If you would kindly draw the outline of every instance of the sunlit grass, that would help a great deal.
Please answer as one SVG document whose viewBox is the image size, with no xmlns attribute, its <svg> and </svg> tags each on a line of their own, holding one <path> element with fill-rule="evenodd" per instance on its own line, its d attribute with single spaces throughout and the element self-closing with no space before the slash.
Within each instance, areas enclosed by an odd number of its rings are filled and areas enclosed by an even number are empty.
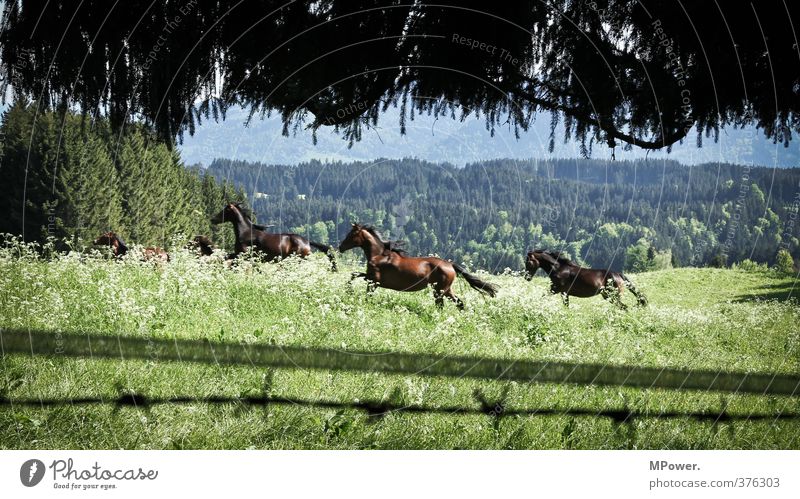
<svg viewBox="0 0 800 499">
<path fill-rule="evenodd" d="M 800 373 L 800 306 L 789 297 L 794 282 L 767 273 L 712 269 L 677 269 L 632 276 L 651 301 L 648 308 L 633 307 L 633 297 L 624 297 L 631 308 L 626 313 L 599 298 L 573 299 L 568 310 L 549 291 L 544 277 L 528 282 L 516 275 L 482 276 L 502 287 L 497 299 L 485 298 L 460 281 L 454 290 L 468 305 L 461 313 L 450 303 L 438 311 L 429 292 L 407 293 L 380 290 L 368 298 L 363 280 L 347 284 L 355 263 L 344 262 L 341 273 L 332 274 L 324 255 L 272 264 L 245 261 L 231 268 L 218 261 L 202 261 L 187 252 L 173 252 L 170 264 L 143 263 L 131 258 L 123 262 L 74 254 L 47 261 L 6 248 L 0 256 L 0 327 L 7 329 L 42 329 L 74 334 L 92 333 L 365 350 L 723 370 Z M 703 423 L 687 420 L 638 419 L 620 426 L 605 418 L 561 416 L 503 418 L 496 426 L 489 416 L 391 414 L 374 421 L 359 411 L 293 407 L 248 408 L 235 404 L 219 406 L 197 404 L 142 409 L 89 406 L 46 408 L 2 407 L 0 447 L 11 448 L 570 448 L 795 448 L 800 447 L 800 423 L 794 421 Z M 727 409 L 735 413 L 799 411 L 800 403 L 796 399 L 676 391 L 542 385 L 356 373 L 286 370 L 163 362 L 38 358 L 10 355 L 0 362 L 0 395 L 10 399 L 90 396 L 117 397 L 121 392 L 154 396 L 260 395 L 268 379 L 272 395 L 347 402 L 374 399 L 403 404 L 479 407 L 474 390 L 496 399 L 507 389 L 506 407 L 632 409 L 655 412 Z"/>
</svg>

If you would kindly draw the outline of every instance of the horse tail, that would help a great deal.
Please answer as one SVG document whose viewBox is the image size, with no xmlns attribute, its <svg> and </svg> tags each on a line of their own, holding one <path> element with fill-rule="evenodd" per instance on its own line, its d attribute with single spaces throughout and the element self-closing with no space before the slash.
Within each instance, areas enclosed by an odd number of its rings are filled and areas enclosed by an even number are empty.
<svg viewBox="0 0 800 499">
<path fill-rule="evenodd" d="M 314 242 L 309 240 L 309 245 L 315 249 L 320 251 L 325 252 L 331 263 L 331 271 L 336 272 L 338 271 L 337 263 L 333 252 L 331 246 L 326 245 L 321 243 Z"/>
<path fill-rule="evenodd" d="M 469 284 L 472 288 L 495 298 L 498 288 L 496 285 L 483 281 L 476 276 L 467 272 L 463 267 L 456 263 L 452 262 L 451 263 L 457 274 L 462 276 Z"/>
<path fill-rule="evenodd" d="M 646 296 L 641 292 L 625 274 L 621 273 L 619 274 L 622 279 L 625 285 L 637 299 L 638 305 L 642 306 L 646 306 L 648 303 Z"/>
</svg>

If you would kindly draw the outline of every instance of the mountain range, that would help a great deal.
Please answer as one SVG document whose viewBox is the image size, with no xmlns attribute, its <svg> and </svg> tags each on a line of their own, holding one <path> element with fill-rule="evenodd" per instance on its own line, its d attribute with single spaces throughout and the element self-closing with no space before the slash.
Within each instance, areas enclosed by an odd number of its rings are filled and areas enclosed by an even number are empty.
<svg viewBox="0 0 800 499">
<path fill-rule="evenodd" d="M 233 109 L 228 112 L 224 121 L 207 120 L 198 126 L 194 135 L 185 137 L 179 148 L 185 163 L 209 165 L 216 157 L 271 164 L 296 165 L 313 159 L 333 161 L 369 161 L 378 158 L 400 159 L 411 158 L 457 166 L 492 159 L 568 159 L 581 157 L 579 143 L 563 141 L 563 127 L 557 126 L 553 151 L 549 152 L 550 132 L 550 116 L 540 116 L 518 140 L 510 128 L 498 128 L 492 137 L 483 120 L 472 115 L 463 120 L 418 116 L 406 122 L 407 134 L 401 135 L 399 131 L 399 111 L 391 107 L 381 116 L 377 125 L 364 131 L 362 140 L 349 147 L 348 142 L 328 128 L 320 128 L 317 132 L 317 145 L 313 143 L 311 131 L 302 127 L 286 136 L 282 135 L 283 126 L 279 117 L 255 118 L 245 127 L 248 112 L 242 109 Z M 671 151 L 647 151 L 637 148 L 626 150 L 618 146 L 613 152 L 616 160 L 669 159 L 685 164 L 722 163 L 772 167 L 790 167 L 800 165 L 800 149 L 793 143 L 787 148 L 780 144 L 774 144 L 754 128 L 721 130 L 716 141 L 711 137 L 702 137 L 702 147 L 697 146 L 697 135 L 694 131 L 681 143 L 674 145 Z M 612 150 L 604 144 L 593 144 L 591 155 L 593 159 L 607 160 L 612 158 Z"/>
</svg>

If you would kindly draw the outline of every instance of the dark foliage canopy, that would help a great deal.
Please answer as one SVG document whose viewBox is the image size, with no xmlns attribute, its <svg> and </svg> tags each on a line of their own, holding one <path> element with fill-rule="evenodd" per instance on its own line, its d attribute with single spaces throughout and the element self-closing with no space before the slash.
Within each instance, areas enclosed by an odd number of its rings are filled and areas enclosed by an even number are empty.
<svg viewBox="0 0 800 499">
<path fill-rule="evenodd" d="M 545 112 L 554 123 L 563 119 L 568 135 L 579 139 L 589 153 L 592 143 L 627 144 L 656 150 L 684 139 L 694 124 L 699 131 L 697 139 L 718 133 L 720 127 L 756 125 L 775 141 L 787 144 L 800 127 L 797 111 L 800 94 L 800 50 L 793 23 L 800 18 L 797 1 L 564 0 L 534 1 L 323 0 L 308 2 L 217 0 L 109 1 L 23 0 L 7 2 L 0 39 L 4 77 L 14 90 L 48 106 L 79 106 L 84 112 L 108 114 L 116 127 L 133 118 L 155 125 L 161 137 L 172 141 L 206 117 L 222 118 L 228 106 L 245 105 L 255 114 L 279 113 L 289 134 L 295 126 L 333 126 L 351 141 L 358 140 L 365 128 L 376 125 L 381 109 L 399 105 L 403 111 L 400 126 L 419 112 L 459 119 L 472 112 L 485 118 L 490 131 L 501 125 L 524 131 L 538 114 Z"/>
</svg>

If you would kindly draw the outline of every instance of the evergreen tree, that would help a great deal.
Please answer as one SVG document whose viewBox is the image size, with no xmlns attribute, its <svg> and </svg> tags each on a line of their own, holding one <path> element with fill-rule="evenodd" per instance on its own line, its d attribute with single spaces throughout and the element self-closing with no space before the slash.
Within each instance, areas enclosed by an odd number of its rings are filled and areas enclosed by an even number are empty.
<svg viewBox="0 0 800 499">
<path fill-rule="evenodd" d="M 794 261 L 790 253 L 785 249 L 783 248 L 778 251 L 776 258 L 776 264 L 775 268 L 778 273 L 786 275 L 795 275 L 795 270 Z"/>
<path fill-rule="evenodd" d="M 781 241 L 787 241 L 789 251 L 800 257 L 797 241 L 800 225 L 789 223 L 800 173 L 798 169 L 777 170 L 718 164 L 687 168 L 675 162 L 612 162 L 585 160 L 492 160 L 460 168 L 404 158 L 373 164 L 310 161 L 293 167 L 231 160 L 215 160 L 207 170 L 221 180 L 228 179 L 250 192 L 260 193 L 252 205 L 260 219 L 279 224 L 274 230 L 297 230 L 307 234 L 318 220 L 327 224 L 332 242 L 346 234 L 350 222 L 370 223 L 381 229 L 386 237 L 407 239 L 409 249 L 420 255 L 432 254 L 463 261 L 473 267 L 496 270 L 521 268 L 527 248 L 548 248 L 562 251 L 583 265 L 629 270 L 628 249 L 645 240 L 642 268 L 661 269 L 676 266 L 701 266 L 710 264 L 725 265 L 725 261 L 740 261 L 743 255 L 772 264 Z M 452 190 L 454 181 L 460 190 Z"/>
<path fill-rule="evenodd" d="M 0 130 L 2 153 L 0 168 L 0 208 L 6 216 L 0 219 L 0 231 L 23 236 L 28 240 L 39 240 L 48 236 L 89 242 L 102 232 L 113 230 L 128 241 L 145 245 L 167 245 L 176 233 L 187 235 L 211 233 L 210 217 L 220 209 L 225 199 L 242 200 L 244 194 L 231 185 L 218 183 L 211 175 L 184 167 L 177 152 L 157 141 L 151 131 L 140 125 L 130 127 L 124 134 L 112 134 L 106 120 L 87 120 L 70 113 L 36 113 L 36 109 L 19 100 L 4 113 Z M 226 244 L 233 238 L 223 238 Z"/>
</svg>

